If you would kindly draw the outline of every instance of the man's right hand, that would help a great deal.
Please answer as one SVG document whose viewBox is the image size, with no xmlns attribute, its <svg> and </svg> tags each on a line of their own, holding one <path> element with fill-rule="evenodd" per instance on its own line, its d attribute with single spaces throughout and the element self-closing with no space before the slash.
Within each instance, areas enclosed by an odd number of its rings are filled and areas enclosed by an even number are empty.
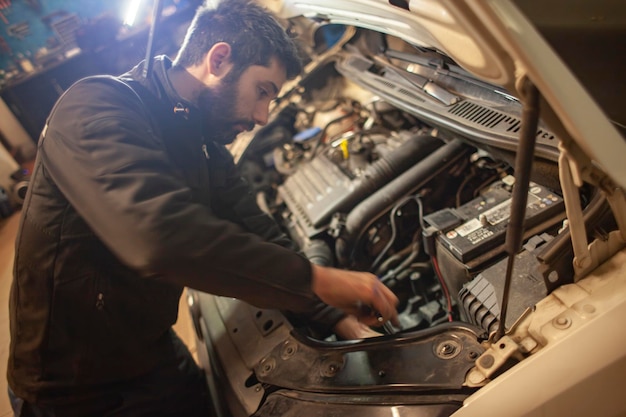
<svg viewBox="0 0 626 417">
<path fill-rule="evenodd" d="M 321 266 L 312 264 L 312 291 L 326 304 L 342 309 L 347 313 L 355 315 L 364 324 L 372 326 L 382 326 L 388 319 L 394 324 L 398 325 L 398 321 L 396 307 L 398 300 L 394 293 L 377 279 L 372 273 L 351 271 Z"/>
</svg>

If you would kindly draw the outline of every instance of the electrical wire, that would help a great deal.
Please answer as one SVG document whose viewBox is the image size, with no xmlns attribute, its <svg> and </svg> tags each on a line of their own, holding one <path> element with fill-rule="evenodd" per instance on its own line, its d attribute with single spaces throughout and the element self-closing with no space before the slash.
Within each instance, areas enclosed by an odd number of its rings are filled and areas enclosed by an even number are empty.
<svg viewBox="0 0 626 417">
<path fill-rule="evenodd" d="M 392 255 L 383 262 L 381 264 L 378 268 L 375 273 L 378 276 L 382 275 L 384 271 L 392 267 L 392 265 L 401 260 L 405 256 L 411 252 L 411 246 L 413 245 L 409 245 L 396 253 Z"/>
<path fill-rule="evenodd" d="M 324 136 L 325 137 L 330 126 L 346 119 L 353 116 L 357 112 L 353 109 L 347 113 L 336 118 L 327 123 L 323 129 L 319 134 L 317 138 L 309 159 L 313 159 L 317 154 L 319 148 L 324 140 Z"/>
<path fill-rule="evenodd" d="M 476 175 L 476 171 L 475 166 L 472 165 L 470 169 L 470 174 L 465 177 L 459 186 L 457 190 L 456 197 L 456 206 L 457 208 L 461 206 L 461 202 L 462 192 L 465 187 Z"/>
<path fill-rule="evenodd" d="M 446 302 L 447 318 L 449 322 L 453 322 L 453 312 L 452 303 L 448 287 L 444 280 L 435 253 L 431 257 L 432 265 L 445 297 Z M 419 195 L 412 195 L 405 198 L 395 205 L 391 212 L 392 236 L 395 240 L 395 212 L 406 203 L 410 201 L 415 201 L 418 206 L 418 214 L 421 230 L 425 230 L 425 225 L 423 219 L 423 204 Z M 400 270 L 410 264 L 415 258 L 420 249 L 419 240 L 415 238 L 419 236 L 419 229 L 415 235 L 413 244 L 411 245 L 412 249 L 411 254 L 397 267 L 385 275 L 380 281 L 386 281 L 396 274 Z M 390 247 L 393 240 L 391 239 L 381 253 L 373 263 L 372 270 Z"/>
<path fill-rule="evenodd" d="M 402 261 L 400 265 L 393 269 L 388 271 L 384 276 L 380 278 L 381 282 L 385 283 L 395 277 L 403 270 L 409 266 L 415 259 L 419 254 L 421 246 L 419 240 L 415 240 L 411 245 L 411 251 L 407 258 Z"/>
<path fill-rule="evenodd" d="M 432 256 L 431 259 L 436 275 L 439 281 L 445 296 L 446 300 L 448 321 L 451 322 L 453 321 L 452 312 L 452 304 L 450 295 L 446 284 L 441 273 L 437 259 L 435 256 Z"/>
<path fill-rule="evenodd" d="M 452 309 L 452 304 L 450 295 L 449 290 L 446 284 L 440 269 L 435 252 L 431 256 L 431 260 L 435 274 L 438 279 L 446 300 L 448 321 L 453 322 Z M 418 210 L 420 222 L 423 231 L 425 227 L 423 220 L 423 204 L 419 195 L 415 195 L 414 198 L 418 205 Z"/>
<path fill-rule="evenodd" d="M 386 254 L 393 244 L 396 238 L 397 232 L 397 228 L 395 220 L 397 211 L 407 203 L 413 200 L 413 196 L 408 196 L 403 199 L 395 205 L 390 212 L 390 216 L 391 236 L 383 249 L 378 255 L 372 264 L 370 270 L 375 270 L 377 266 L 382 259 Z"/>
<path fill-rule="evenodd" d="M 426 229 L 423 218 L 423 204 L 419 195 L 415 195 L 411 197 L 416 201 L 416 202 L 418 206 L 418 217 L 420 224 L 420 226 L 422 230 Z"/>
<path fill-rule="evenodd" d="M 500 174 L 498 173 L 490 177 L 478 186 L 474 191 L 474 197 L 477 197 L 484 188 L 491 184 L 495 181 L 500 178 Z"/>
</svg>

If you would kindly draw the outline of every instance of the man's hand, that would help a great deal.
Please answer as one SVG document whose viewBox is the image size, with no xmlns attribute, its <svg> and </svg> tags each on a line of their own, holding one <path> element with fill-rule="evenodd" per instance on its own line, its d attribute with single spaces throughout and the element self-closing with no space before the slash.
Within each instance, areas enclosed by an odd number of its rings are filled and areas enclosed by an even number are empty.
<svg viewBox="0 0 626 417">
<path fill-rule="evenodd" d="M 335 333 L 340 339 L 347 340 L 361 339 L 375 337 L 383 335 L 383 333 L 379 333 L 362 323 L 354 315 L 347 315 L 336 324 L 334 328 Z"/>
<path fill-rule="evenodd" d="M 343 310 L 349 314 L 354 314 L 363 324 L 374 326 L 380 326 L 389 319 L 394 324 L 398 324 L 396 307 L 398 300 L 391 290 L 381 283 L 374 274 L 363 272 L 349 271 L 312 264 L 312 291 L 325 303 Z"/>
</svg>

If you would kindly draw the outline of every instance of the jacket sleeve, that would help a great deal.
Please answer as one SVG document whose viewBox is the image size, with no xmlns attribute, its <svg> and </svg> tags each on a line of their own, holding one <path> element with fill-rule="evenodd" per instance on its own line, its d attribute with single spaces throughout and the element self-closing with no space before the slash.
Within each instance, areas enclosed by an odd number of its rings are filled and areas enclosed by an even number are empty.
<svg viewBox="0 0 626 417">
<path fill-rule="evenodd" d="M 241 175 L 229 151 L 223 146 L 211 142 L 210 147 L 211 159 L 215 160 L 212 168 L 219 175 L 224 176 L 221 184 L 213 187 L 217 194 L 213 201 L 214 209 L 219 216 L 239 224 L 245 229 L 259 236 L 266 241 L 274 243 L 293 250 L 298 250 L 297 246 L 280 228 L 274 219 L 268 214 L 261 210 L 249 184 Z"/>
<path fill-rule="evenodd" d="M 284 233 L 272 217 L 260 209 L 248 183 L 241 175 L 233 160 L 231 155 L 225 148 L 213 143 L 211 147 L 214 154 L 219 160 L 219 171 L 225 175 L 225 180 L 222 187 L 217 187 L 218 193 L 216 202 L 219 206 L 218 210 L 222 216 L 240 224 L 247 230 L 258 235 L 265 240 L 288 248 L 297 251 L 297 245 L 289 238 Z M 290 320 L 296 324 L 308 327 L 319 337 L 329 334 L 338 321 L 345 317 L 345 312 L 324 303 L 320 300 L 312 309 L 299 313 L 289 312 Z"/>
<path fill-rule="evenodd" d="M 218 295 L 236 297 L 263 308 L 278 308 L 296 311 L 309 311 L 319 302 L 311 290 L 311 266 L 307 259 L 290 250 L 267 241 L 232 222 L 220 219 L 207 207 L 194 201 L 190 190 L 168 158 L 161 140 L 155 135 L 150 117 L 140 100 L 129 87 L 115 80 L 87 79 L 72 86 L 59 101 L 52 112 L 39 144 L 39 156 L 49 176 L 98 237 L 126 265 L 146 277 L 168 280 L 175 283 Z"/>
</svg>

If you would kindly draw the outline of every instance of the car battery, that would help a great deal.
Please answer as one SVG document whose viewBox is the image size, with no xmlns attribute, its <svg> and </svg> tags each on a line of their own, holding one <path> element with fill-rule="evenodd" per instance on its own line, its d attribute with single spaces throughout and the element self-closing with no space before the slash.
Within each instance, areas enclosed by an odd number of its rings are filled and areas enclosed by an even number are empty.
<svg viewBox="0 0 626 417">
<path fill-rule="evenodd" d="M 480 271 L 502 259 L 504 255 L 504 245 L 512 201 L 512 189 L 514 180 L 511 176 L 490 185 L 477 197 L 457 208 L 448 208 L 434 212 L 424 217 L 426 229 L 424 234 L 435 238 L 435 254 L 430 254 L 437 257 L 443 277 L 449 288 L 451 294 L 458 294 L 464 284 L 473 279 Z M 565 218 L 564 203 L 562 197 L 544 186 L 530 182 L 524 224 L 525 238 L 541 233 L 558 224 Z"/>
<path fill-rule="evenodd" d="M 440 233 L 438 239 L 444 247 L 448 250 L 460 261 L 467 262 L 497 246 L 503 244 L 509 219 L 512 200 L 511 186 L 501 180 L 493 184 L 478 197 L 455 209 L 446 209 L 442 212 L 436 212 L 424 217 L 425 224 L 438 228 Z M 526 206 L 525 227 L 529 228 L 537 225 L 551 218 L 556 214 L 563 212 L 564 208 L 563 199 L 555 193 L 540 185 L 531 182 Z M 447 219 L 447 224 L 453 226 L 442 230 L 442 215 Z"/>
</svg>

